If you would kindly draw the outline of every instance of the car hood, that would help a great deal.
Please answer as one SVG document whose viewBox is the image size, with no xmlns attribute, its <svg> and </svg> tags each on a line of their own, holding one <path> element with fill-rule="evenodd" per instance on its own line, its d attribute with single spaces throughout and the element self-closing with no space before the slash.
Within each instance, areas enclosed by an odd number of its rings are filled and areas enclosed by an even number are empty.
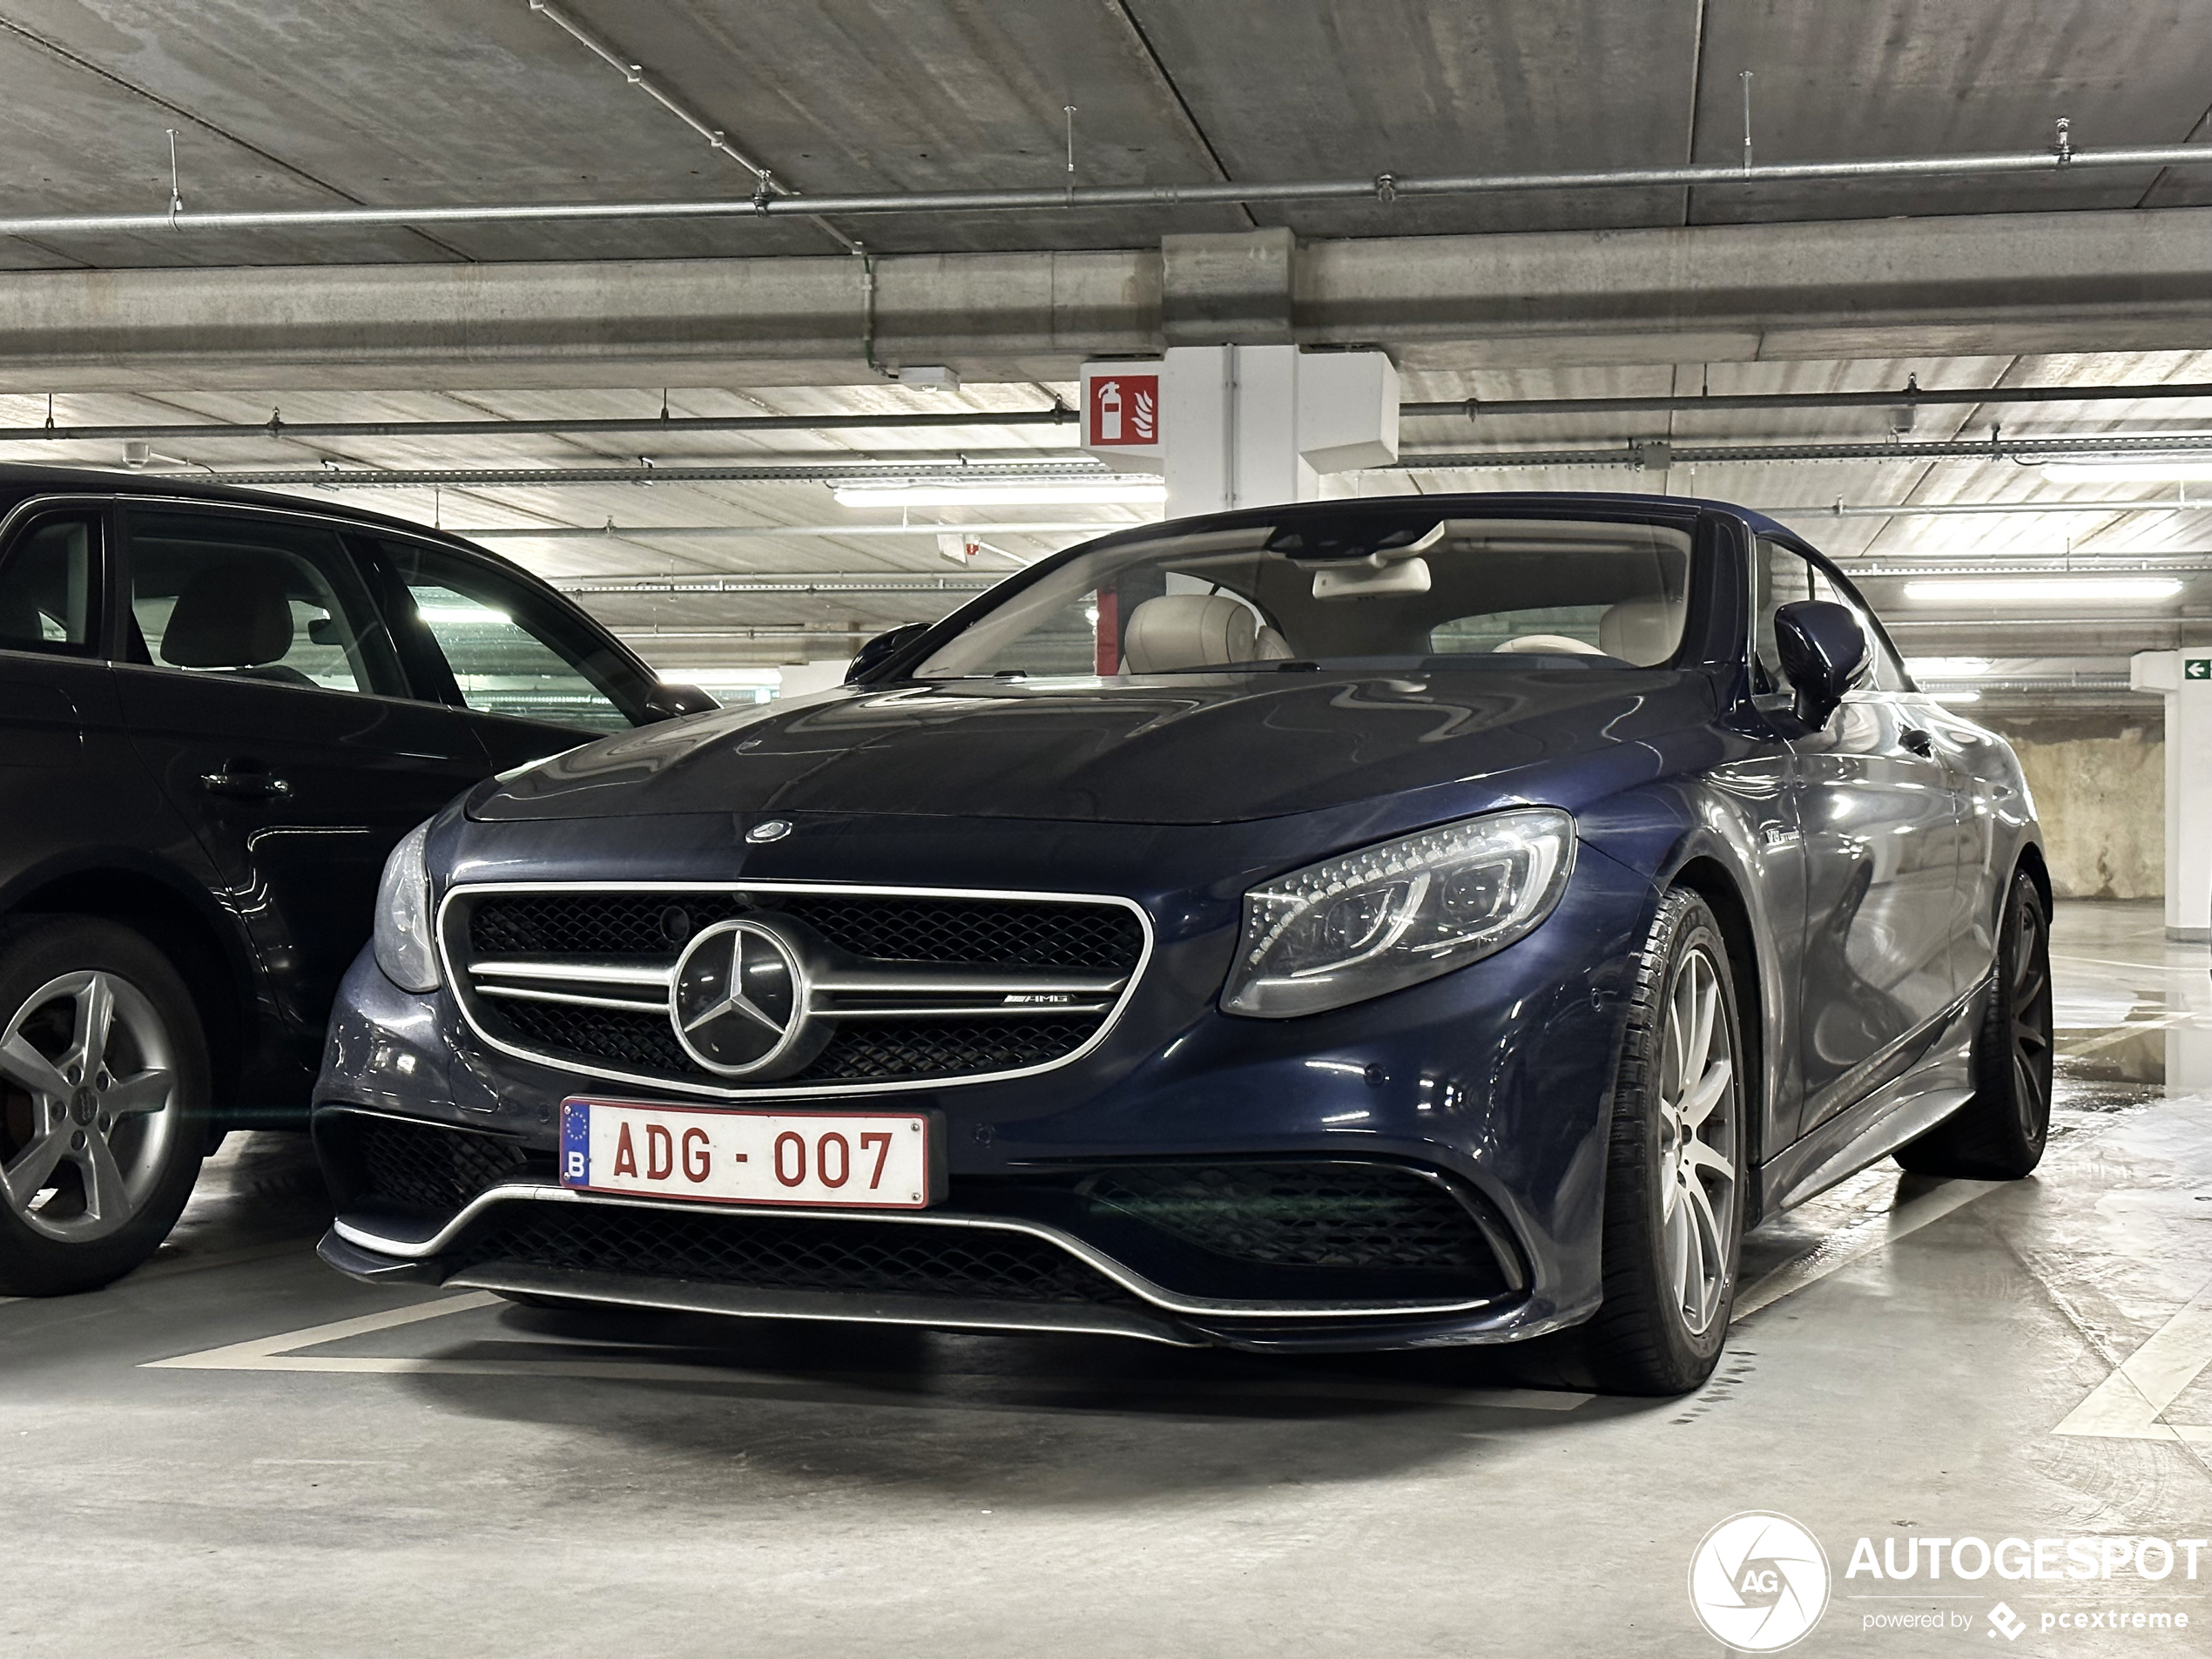
<svg viewBox="0 0 2212 1659">
<path fill-rule="evenodd" d="M 799 703 L 730 711 L 659 725 L 588 745 L 503 778 L 469 804 L 474 819 L 509 821 L 711 812 L 881 813 L 1161 824 L 1216 824 L 1311 812 L 1423 786 L 1460 781 L 1629 744 L 1710 713 L 1701 676 L 1605 666 L 1377 675 L 1303 672 L 1076 682 L 968 682 L 845 690 Z"/>
</svg>

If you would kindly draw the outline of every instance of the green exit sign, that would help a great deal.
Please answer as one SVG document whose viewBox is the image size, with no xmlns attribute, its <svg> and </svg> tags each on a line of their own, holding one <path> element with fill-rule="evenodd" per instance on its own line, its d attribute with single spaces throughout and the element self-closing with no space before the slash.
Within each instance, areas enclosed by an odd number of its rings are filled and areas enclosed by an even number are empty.
<svg viewBox="0 0 2212 1659">
<path fill-rule="evenodd" d="M 2212 658 L 2192 658 L 2184 659 L 2183 672 L 2185 678 L 2192 680 L 2212 680 Z"/>
</svg>

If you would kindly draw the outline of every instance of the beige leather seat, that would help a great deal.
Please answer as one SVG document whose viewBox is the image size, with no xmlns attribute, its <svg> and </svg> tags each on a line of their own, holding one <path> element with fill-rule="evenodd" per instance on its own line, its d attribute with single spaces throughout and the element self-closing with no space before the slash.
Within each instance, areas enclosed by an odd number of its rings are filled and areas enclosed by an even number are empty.
<svg viewBox="0 0 2212 1659">
<path fill-rule="evenodd" d="M 1563 635 L 1539 633 L 1514 637 L 1494 648 L 1493 654 L 1602 654 L 1600 648 L 1582 640 Z"/>
<path fill-rule="evenodd" d="M 1672 658 L 1679 643 L 1683 621 L 1684 600 L 1654 596 L 1616 603 L 1602 613 L 1599 623 L 1600 648 L 1606 653 L 1637 666 L 1656 666 Z"/>
<path fill-rule="evenodd" d="M 1278 631 L 1259 625 L 1249 607 L 1224 595 L 1170 594 L 1143 602 L 1129 615 L 1122 641 L 1124 671 L 1134 674 L 1163 673 L 1239 663 L 1288 659 L 1291 652 Z"/>
</svg>

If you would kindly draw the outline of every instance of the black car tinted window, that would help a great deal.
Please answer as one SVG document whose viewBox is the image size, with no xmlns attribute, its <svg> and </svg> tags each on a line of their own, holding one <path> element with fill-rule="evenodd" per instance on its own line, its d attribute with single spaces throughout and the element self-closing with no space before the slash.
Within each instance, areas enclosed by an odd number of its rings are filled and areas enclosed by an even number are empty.
<svg viewBox="0 0 2212 1659">
<path fill-rule="evenodd" d="M 328 690 L 402 695 L 402 680 L 381 624 L 338 537 L 317 525 L 241 515 L 154 511 L 132 514 L 129 529 L 130 609 L 151 662 L 160 666 Z"/>
<path fill-rule="evenodd" d="M 528 583 L 469 558 L 422 543 L 385 540 L 379 548 L 422 629 L 442 654 L 464 703 L 471 709 L 594 733 L 625 731 L 644 720 L 643 692 L 634 670 L 598 636 Z"/>
<path fill-rule="evenodd" d="M 17 535 L 0 561 L 0 649 L 39 651 L 70 655 L 92 655 L 98 642 L 98 556 L 100 521 L 96 514 L 66 514 L 36 519 Z"/>
</svg>

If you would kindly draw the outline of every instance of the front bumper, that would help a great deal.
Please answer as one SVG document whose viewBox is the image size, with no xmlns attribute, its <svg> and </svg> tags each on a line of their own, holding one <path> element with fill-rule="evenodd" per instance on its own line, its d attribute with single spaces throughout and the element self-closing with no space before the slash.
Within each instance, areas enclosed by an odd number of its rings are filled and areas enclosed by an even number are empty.
<svg viewBox="0 0 2212 1659">
<path fill-rule="evenodd" d="M 573 1094 L 647 1097 L 488 1049 L 469 1035 L 447 993 L 416 997 L 390 986 L 365 952 L 341 988 L 317 1096 L 316 1136 L 340 1205 L 325 1258 L 353 1275 L 718 1313 L 987 1329 L 1074 1330 L 1264 1350 L 1402 1347 L 1514 1340 L 1580 1321 L 1598 1305 L 1605 1123 L 1626 965 L 1649 911 L 1649 883 L 1587 846 L 1560 907 L 1537 932 L 1481 963 L 1351 1008 L 1288 1021 L 1235 1020 L 1215 1011 L 1247 872 L 1212 886 L 1174 880 L 1195 832 L 1122 832 L 1084 849 L 1093 891 L 1125 893 L 1144 904 L 1158 928 L 1158 954 L 1109 1038 L 1074 1067 L 1041 1076 L 921 1088 L 895 1098 L 944 1120 L 950 1197 L 927 1213 L 755 1211 L 570 1193 L 553 1182 L 559 1102 Z M 365 1123 L 462 1136 L 444 1176 L 395 1191 L 363 1149 Z M 1244 1224 L 1258 1214 L 1304 1217 L 1323 1238 L 1291 1244 Z M 971 849 L 1004 887 L 1019 844 Z M 1063 885 L 1069 831 L 1054 837 L 1060 861 L 1035 887 Z M 819 880 L 874 880 L 853 860 Z M 540 864 L 530 875 L 563 880 L 575 870 Z M 894 854 L 911 869 L 911 831 Z"/>
</svg>

